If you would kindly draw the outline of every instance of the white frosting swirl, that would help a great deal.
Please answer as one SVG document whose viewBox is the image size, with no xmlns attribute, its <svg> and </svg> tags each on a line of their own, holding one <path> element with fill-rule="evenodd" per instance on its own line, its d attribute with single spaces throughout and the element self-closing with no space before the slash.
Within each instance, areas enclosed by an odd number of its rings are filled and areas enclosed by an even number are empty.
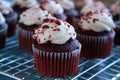
<svg viewBox="0 0 120 80">
<path fill-rule="evenodd" d="M 62 6 L 64 9 L 73 9 L 75 6 L 72 0 L 58 0 L 58 1 Z"/>
<path fill-rule="evenodd" d="M 90 12 L 85 15 L 81 17 L 81 19 L 79 23 L 80 27 L 81 28 L 85 30 L 92 30 L 96 32 L 109 31 L 111 31 L 115 26 L 114 22 L 113 22 L 112 18 L 103 12 L 99 11 L 94 11 L 96 12 Z"/>
<path fill-rule="evenodd" d="M 5 23 L 5 19 L 1 13 L 0 14 L 0 25 L 4 24 Z"/>
<path fill-rule="evenodd" d="M 14 0 L 13 6 L 14 5 L 18 5 L 22 8 L 25 8 L 23 7 L 27 8 L 31 8 L 37 5 L 38 5 L 38 4 L 37 0 Z"/>
<path fill-rule="evenodd" d="M 9 14 L 12 10 L 13 12 L 13 10 L 10 5 L 10 4 L 3 0 L 0 0 L 0 11 L 4 14 Z"/>
<path fill-rule="evenodd" d="M 107 14 L 110 15 L 110 13 L 106 6 L 101 2 L 99 1 L 97 2 L 95 2 L 92 4 L 84 6 L 82 10 L 81 9 L 81 13 L 85 14 L 91 11 L 94 11 L 99 10 L 103 11 Z"/>
<path fill-rule="evenodd" d="M 50 0 L 46 1 L 40 4 L 42 6 L 48 11 L 52 13 L 50 14 L 62 14 L 64 10 L 62 6 L 56 2 L 54 1 L 48 1 Z"/>
<path fill-rule="evenodd" d="M 91 0 L 73 0 L 75 4 L 75 6 L 80 7 L 84 7 L 86 5 L 94 4 L 92 3 L 95 1 Z"/>
<path fill-rule="evenodd" d="M 20 18 L 19 23 L 22 23 L 26 25 L 30 25 L 37 24 L 37 25 L 42 23 L 45 18 L 53 17 L 48 13 L 48 12 L 44 10 L 37 6 L 32 8 L 31 8 L 27 10 L 20 15 Z"/>
<path fill-rule="evenodd" d="M 54 44 L 64 44 L 65 43 L 72 38 L 73 39 L 77 38 L 76 37 L 76 33 L 74 29 L 71 25 L 66 22 L 61 21 L 63 20 L 55 19 L 56 18 L 52 19 L 53 18 L 49 19 L 45 22 L 37 29 L 35 30 L 35 34 L 33 35 L 33 39 L 35 39 L 36 40 L 38 44 L 43 44 L 49 41 Z"/>
<path fill-rule="evenodd" d="M 118 2 L 117 0 L 115 4 L 113 4 L 113 6 L 111 8 L 113 16 L 114 15 L 120 15 L 120 0 L 118 0 Z"/>
</svg>

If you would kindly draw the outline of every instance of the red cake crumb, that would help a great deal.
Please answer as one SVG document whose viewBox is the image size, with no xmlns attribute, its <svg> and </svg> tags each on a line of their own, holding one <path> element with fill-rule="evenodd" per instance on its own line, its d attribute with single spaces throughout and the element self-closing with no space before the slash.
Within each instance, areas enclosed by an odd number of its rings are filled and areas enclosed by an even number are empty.
<svg viewBox="0 0 120 80">
<path fill-rule="evenodd" d="M 50 27 L 47 25 L 45 25 L 41 28 L 46 29 Z"/>
<path fill-rule="evenodd" d="M 53 29 L 53 31 L 60 31 L 60 29 L 58 27 L 57 29 Z"/>
</svg>

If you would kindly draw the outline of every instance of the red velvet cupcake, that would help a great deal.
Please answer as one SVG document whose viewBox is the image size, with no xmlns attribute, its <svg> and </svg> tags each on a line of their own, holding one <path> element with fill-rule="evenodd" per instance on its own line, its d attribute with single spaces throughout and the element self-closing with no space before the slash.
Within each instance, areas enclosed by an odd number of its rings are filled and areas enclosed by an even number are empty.
<svg viewBox="0 0 120 80">
<path fill-rule="evenodd" d="M 59 19 L 67 21 L 66 20 L 67 18 L 65 14 L 64 15 L 64 10 L 62 6 L 60 4 L 53 0 L 46 0 L 42 2 L 40 2 L 40 6 L 41 6 L 48 11 L 55 17 Z"/>
<path fill-rule="evenodd" d="M 120 21 L 116 21 L 118 22 L 115 22 L 116 26 L 115 30 L 116 34 L 115 35 L 114 42 L 116 45 L 120 45 Z"/>
<path fill-rule="evenodd" d="M 112 18 L 105 13 L 100 11 L 93 11 L 95 12 L 90 12 L 85 15 L 81 17 L 81 19 L 79 23 L 78 29 L 76 30 L 78 34 L 78 37 L 77 37 L 79 41 L 80 41 L 82 45 L 81 56 L 89 59 L 101 58 L 105 58 L 110 55 L 110 54 L 112 47 L 113 42 L 115 34 L 114 30 L 113 29 L 115 26 L 113 20 L 112 22 Z"/>
<path fill-rule="evenodd" d="M 43 18 L 44 19 L 52 16 L 46 11 L 39 7 L 35 7 L 30 9 L 29 9 L 22 13 L 20 16 L 19 24 L 17 25 L 19 25 L 18 28 L 19 42 L 20 47 L 24 50 L 31 52 L 32 52 L 32 40 L 33 28 L 34 28 L 38 25 L 39 25 L 43 22 Z"/>
<path fill-rule="evenodd" d="M 26 10 L 35 6 L 39 4 L 38 3 L 37 0 L 13 0 L 13 8 L 19 15 Z"/>
<path fill-rule="evenodd" d="M 0 10 L 5 18 L 6 20 L 7 25 L 8 23 L 8 30 L 7 34 L 8 32 L 7 36 L 9 37 L 14 35 L 15 33 L 17 21 L 18 16 L 16 12 L 14 12 L 9 3 L 8 3 L 4 1 L 0 1 L 1 5 L 0 3 Z"/>
<path fill-rule="evenodd" d="M 35 61 L 36 68 L 39 73 L 44 76 L 55 78 L 62 78 L 70 76 L 76 73 L 78 69 L 78 65 L 80 56 L 81 45 L 76 39 L 76 34 L 73 27 L 69 24 L 63 21 L 56 19 L 51 19 L 53 18 L 44 20 L 43 24 L 39 26 L 39 27 L 35 29 L 33 37 L 34 41 L 33 46 L 33 50 Z"/>
<path fill-rule="evenodd" d="M 0 14 L 0 49 L 3 49 L 5 47 L 7 34 L 7 29 L 8 27 L 6 23 L 5 24 L 5 19 L 1 13 Z"/>
</svg>

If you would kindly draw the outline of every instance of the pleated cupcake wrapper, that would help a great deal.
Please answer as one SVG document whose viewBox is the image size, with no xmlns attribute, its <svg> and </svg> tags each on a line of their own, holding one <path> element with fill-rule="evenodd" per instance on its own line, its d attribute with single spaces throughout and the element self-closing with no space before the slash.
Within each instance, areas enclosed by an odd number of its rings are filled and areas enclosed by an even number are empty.
<svg viewBox="0 0 120 80">
<path fill-rule="evenodd" d="M 0 29 L 0 35 L 3 34 L 7 34 L 8 25 L 6 23 L 4 29 Z"/>
<path fill-rule="evenodd" d="M 116 34 L 114 39 L 114 43 L 117 45 L 120 45 L 120 30 L 115 30 Z"/>
<path fill-rule="evenodd" d="M 32 52 L 32 38 L 33 32 L 32 31 L 28 31 L 23 29 L 18 26 L 18 30 L 19 40 L 19 44 L 22 49 L 26 51 Z"/>
<path fill-rule="evenodd" d="M 99 36 L 93 37 L 95 36 L 90 36 L 78 34 L 78 39 L 82 45 L 81 56 L 82 57 L 94 59 L 95 58 L 104 58 L 110 55 L 111 50 L 113 41 L 114 39 L 115 33 L 114 32 L 109 36 Z"/>
<path fill-rule="evenodd" d="M 39 73 L 44 76 L 56 78 L 62 77 L 66 77 L 74 74 L 77 72 L 78 66 L 80 55 L 81 46 L 80 44 L 80 48 L 75 50 L 71 52 L 63 52 L 59 53 L 55 52 L 51 52 L 39 50 L 34 47 L 34 44 L 33 47 L 33 52 L 34 54 L 36 67 Z"/>
<path fill-rule="evenodd" d="M 4 29 L 0 29 L 0 49 L 4 48 L 6 43 L 7 32 L 8 26 L 9 25 L 5 24 Z"/>
</svg>

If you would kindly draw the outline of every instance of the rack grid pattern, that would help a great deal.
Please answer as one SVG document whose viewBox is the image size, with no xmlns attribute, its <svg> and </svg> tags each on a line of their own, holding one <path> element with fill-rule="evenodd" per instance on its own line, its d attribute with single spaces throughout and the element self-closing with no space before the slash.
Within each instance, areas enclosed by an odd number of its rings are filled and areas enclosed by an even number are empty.
<svg viewBox="0 0 120 80">
<path fill-rule="evenodd" d="M 7 41 L 6 48 L 5 48 L 2 50 L 0 50 L 0 75 L 3 75 L 9 77 L 10 80 L 120 80 L 120 47 L 118 46 L 114 46 L 112 52 L 112 54 L 108 57 L 104 59 L 97 59 L 91 60 L 83 59 L 83 57 L 80 61 L 80 64 L 78 65 L 79 69 L 77 73 L 75 75 L 68 77 L 64 79 L 58 78 L 60 79 L 54 79 L 45 77 L 40 75 L 36 70 L 34 66 L 34 59 L 32 53 L 30 53 L 26 52 L 21 49 L 20 49 L 17 38 L 15 37 L 10 37 L 12 38 L 8 38 Z"/>
</svg>

